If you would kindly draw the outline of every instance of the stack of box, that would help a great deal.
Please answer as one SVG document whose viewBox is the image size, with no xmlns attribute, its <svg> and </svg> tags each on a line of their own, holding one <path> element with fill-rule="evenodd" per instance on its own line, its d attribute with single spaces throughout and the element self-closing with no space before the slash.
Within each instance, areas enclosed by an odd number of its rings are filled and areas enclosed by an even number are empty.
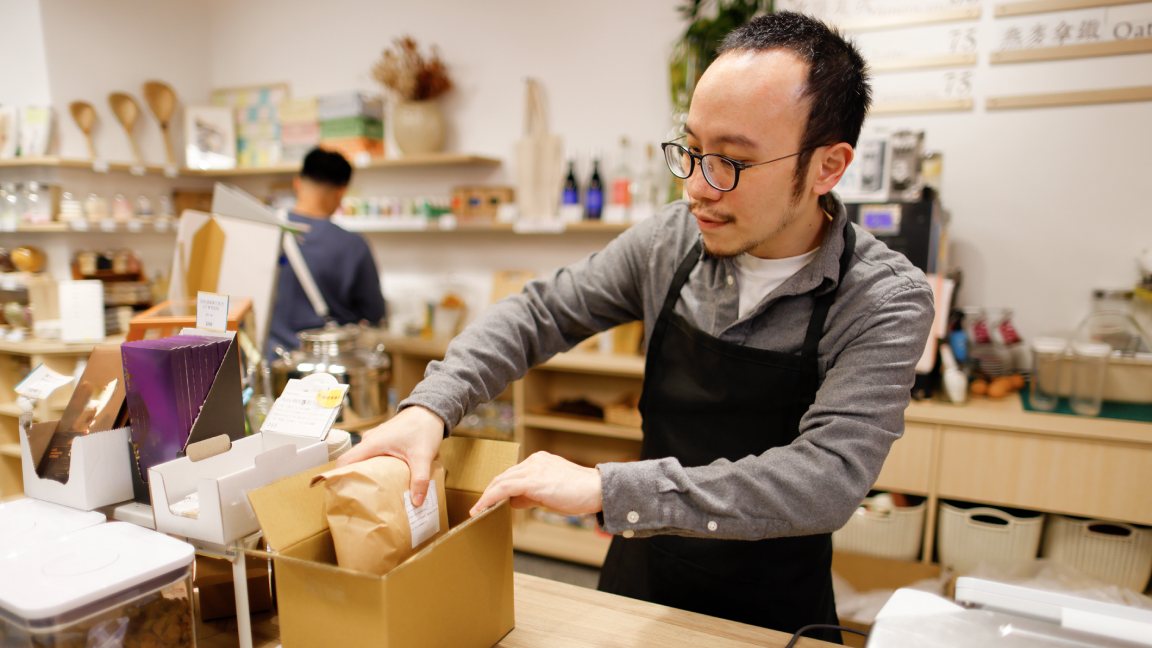
<svg viewBox="0 0 1152 648">
<path fill-rule="evenodd" d="M 316 97 L 286 100 L 279 105 L 281 152 L 281 162 L 287 164 L 291 163 L 296 164 L 300 163 L 308 152 L 319 144 L 321 139 L 318 108 L 318 101 Z"/>
<path fill-rule="evenodd" d="M 384 157 L 383 101 L 380 96 L 354 91 L 318 97 L 318 113 L 320 124 L 321 144 L 324 148 L 342 153 L 351 163 L 362 164 L 375 157 Z"/>
<path fill-rule="evenodd" d="M 278 106 L 288 96 L 287 85 L 273 85 L 260 87 L 216 90 L 212 95 L 212 105 L 232 107 L 235 112 L 237 147 L 237 167 L 264 167 L 278 164 L 281 160 Z"/>
</svg>

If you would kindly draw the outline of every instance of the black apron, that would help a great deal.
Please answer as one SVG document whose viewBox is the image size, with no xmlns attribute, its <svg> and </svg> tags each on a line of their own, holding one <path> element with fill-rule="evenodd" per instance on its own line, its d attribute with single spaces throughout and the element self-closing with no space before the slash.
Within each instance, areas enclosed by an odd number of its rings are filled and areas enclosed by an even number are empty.
<svg viewBox="0 0 1152 648">
<path fill-rule="evenodd" d="M 640 409 L 644 419 L 641 459 L 676 457 L 684 467 L 703 466 L 722 458 L 733 461 L 791 443 L 798 436 L 800 418 L 814 402 L 819 383 L 817 348 L 836 290 L 814 297 L 814 308 L 800 354 L 792 354 L 751 348 L 717 339 L 691 326 L 672 309 L 701 253 L 699 241 L 681 262 L 669 289 L 649 343 Z M 669 535 L 629 539 L 614 537 L 601 572 L 599 590 L 791 633 L 810 623 L 837 623 L 831 579 L 831 534 L 750 541 L 696 538 Z M 845 226 L 845 248 L 840 260 L 840 280 L 844 277 L 855 246 L 855 232 L 849 224 Z M 840 643 L 838 630 L 807 635 Z"/>
</svg>

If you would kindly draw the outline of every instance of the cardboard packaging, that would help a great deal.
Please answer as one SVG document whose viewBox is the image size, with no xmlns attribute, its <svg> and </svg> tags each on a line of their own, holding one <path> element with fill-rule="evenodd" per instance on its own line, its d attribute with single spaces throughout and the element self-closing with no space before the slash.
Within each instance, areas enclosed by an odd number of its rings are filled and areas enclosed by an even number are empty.
<svg viewBox="0 0 1152 648">
<path fill-rule="evenodd" d="M 83 510 L 90 510 L 132 498 L 132 474 L 128 427 L 119 427 L 124 399 L 124 384 L 119 344 L 100 344 L 93 349 L 79 384 L 93 386 L 87 389 L 77 388 L 64 411 L 60 421 L 48 421 L 34 424 L 20 434 L 22 473 L 25 495 Z M 65 476 L 65 481 L 41 476 L 38 471 L 46 455 L 50 453 L 53 436 L 61 426 L 64 431 L 88 430 L 72 438 L 69 448 L 57 447 L 54 452 L 61 453 L 52 463 L 51 471 L 57 477 Z M 111 385 L 110 380 L 117 381 L 108 397 L 98 411 L 91 410 L 91 398 Z M 67 471 L 61 471 L 61 462 L 67 462 Z"/>
<path fill-rule="evenodd" d="M 317 116 L 320 121 L 339 119 L 347 117 L 365 117 L 380 121 L 384 120 L 384 111 L 383 100 L 382 96 L 355 91 L 347 91 L 317 97 Z"/>
<path fill-rule="evenodd" d="M 940 565 L 936 564 L 899 560 L 846 552 L 836 551 L 833 555 L 832 570 L 859 592 L 866 592 L 876 590 L 895 590 L 922 580 L 939 578 L 941 571 Z M 871 628 L 870 624 L 862 623 L 841 617 L 840 623 L 846 627 L 867 633 Z M 865 639 L 857 635 L 843 632 L 844 645 L 863 648 Z"/>
<path fill-rule="evenodd" d="M 492 646 L 514 627 L 511 510 L 506 502 L 472 519 L 467 513 L 492 478 L 518 461 L 518 444 L 456 437 L 444 440 L 440 456 L 447 470 L 446 493 L 450 530 L 383 577 L 336 567 L 335 553 L 325 516 L 323 489 L 308 487 L 313 476 L 334 467 L 326 464 L 248 493 L 273 556 L 281 638 L 285 646 L 328 646 L 337 637 L 341 646 L 370 646 L 378 648 Z"/>
<path fill-rule="evenodd" d="M 197 608 L 201 621 L 207 621 L 235 617 L 235 592 L 233 580 L 232 565 L 226 560 L 201 556 L 197 556 L 193 584 L 197 594 Z M 270 584 L 269 568 L 265 563 L 253 561 L 246 564 L 246 573 L 249 613 L 254 614 L 272 610 L 272 594 Z"/>
</svg>

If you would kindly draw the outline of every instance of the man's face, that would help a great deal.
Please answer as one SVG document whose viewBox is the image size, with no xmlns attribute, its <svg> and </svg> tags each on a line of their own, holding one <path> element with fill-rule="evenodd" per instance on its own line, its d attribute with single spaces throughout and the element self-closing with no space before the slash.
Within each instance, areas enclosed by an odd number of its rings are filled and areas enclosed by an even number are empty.
<svg viewBox="0 0 1152 648">
<path fill-rule="evenodd" d="M 707 69 L 695 91 L 687 121 L 685 146 L 697 154 L 717 153 L 738 161 L 753 164 L 799 152 L 809 110 L 809 101 L 802 97 L 808 71 L 806 63 L 784 49 L 758 53 L 732 52 L 722 55 Z M 737 187 L 731 192 L 719 192 L 705 181 L 698 162 L 692 175 L 684 183 L 708 253 L 718 256 L 735 256 L 745 252 L 768 259 L 805 253 L 795 249 L 798 242 L 812 235 L 813 216 L 818 208 L 807 177 L 803 178 L 798 197 L 793 186 L 798 156 L 741 171 Z"/>
</svg>

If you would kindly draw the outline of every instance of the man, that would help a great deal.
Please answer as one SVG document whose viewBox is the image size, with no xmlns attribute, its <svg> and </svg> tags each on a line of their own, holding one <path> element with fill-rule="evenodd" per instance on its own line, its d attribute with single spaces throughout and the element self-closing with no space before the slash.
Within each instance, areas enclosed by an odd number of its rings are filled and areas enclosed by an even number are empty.
<svg viewBox="0 0 1152 648">
<path fill-rule="evenodd" d="M 308 224 L 310 230 L 298 239 L 303 258 L 315 281 L 332 319 L 341 325 L 366 321 L 375 325 L 385 316 L 385 307 L 378 272 L 368 245 L 360 236 L 349 232 L 332 223 L 330 219 L 340 205 L 352 176 L 352 167 L 341 154 L 317 148 L 307 153 L 300 173 L 293 181 L 297 202 L 288 217 L 291 222 Z M 292 267 L 282 255 L 266 356 L 274 358 L 276 346 L 290 351 L 300 346 L 296 334 L 300 331 L 323 326 L 326 322 L 309 300 Z"/>
<path fill-rule="evenodd" d="M 863 61 L 854 48 L 820 22 L 793 13 L 761 16 L 731 34 L 696 88 L 683 139 L 663 145 L 671 171 L 686 179 L 687 202 L 676 202 L 621 235 L 601 252 L 528 285 L 522 294 L 496 305 L 451 344 L 443 362 L 434 363 L 393 420 L 369 433 L 344 463 L 383 453 L 404 458 L 412 468 L 413 500 L 423 499 L 430 461 L 444 435 L 468 409 L 499 394 L 510 380 L 594 333 L 637 318 L 644 321 L 648 352 L 641 406 L 643 425 L 642 461 L 585 467 L 539 452 L 494 479 L 473 509 L 473 515 L 507 498 L 517 508 L 537 505 L 572 514 L 601 513 L 603 528 L 615 536 L 601 572 L 602 590 L 790 632 L 806 625 L 837 622 L 830 579 L 831 533 L 843 525 L 874 482 L 892 443 L 900 436 L 913 378 L 932 320 L 932 296 L 921 272 L 867 233 L 848 224 L 845 210 L 830 193 L 851 161 L 870 95 Z M 838 632 L 815 634 L 838 642 Z"/>
</svg>

